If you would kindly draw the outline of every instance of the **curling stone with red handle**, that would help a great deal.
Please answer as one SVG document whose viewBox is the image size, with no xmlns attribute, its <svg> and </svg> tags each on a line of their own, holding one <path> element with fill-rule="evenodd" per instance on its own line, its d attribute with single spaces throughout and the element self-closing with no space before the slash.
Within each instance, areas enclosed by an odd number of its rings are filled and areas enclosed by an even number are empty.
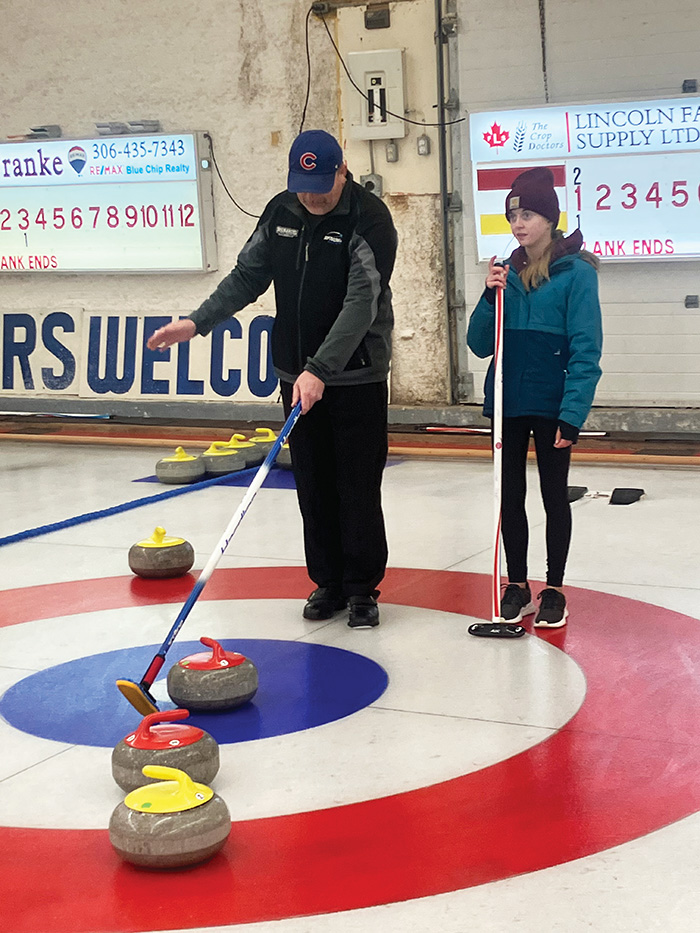
<svg viewBox="0 0 700 933">
<path fill-rule="evenodd" d="M 134 544 L 130 549 L 128 557 L 130 569 L 139 576 L 147 578 L 164 578 L 180 576 L 186 574 L 193 566 L 195 555 L 191 544 L 182 538 L 167 535 L 164 528 L 158 526 L 151 537 Z"/>
<path fill-rule="evenodd" d="M 187 656 L 171 667 L 167 677 L 167 688 L 169 696 L 176 705 L 191 710 L 223 710 L 235 708 L 252 699 L 258 688 L 258 673 L 254 663 L 239 653 L 225 651 L 217 641 L 202 636 L 199 640 L 212 651 Z"/>
<path fill-rule="evenodd" d="M 174 709 L 155 713 L 145 716 L 135 731 L 118 743 L 112 751 L 112 774 L 117 784 L 125 791 L 131 791 L 152 781 L 143 775 L 144 765 L 153 765 L 177 768 L 187 773 L 193 781 L 209 784 L 219 770 L 219 747 L 214 738 L 204 730 L 179 722 L 190 715 L 187 709 Z"/>
<path fill-rule="evenodd" d="M 157 462 L 155 470 L 158 480 L 165 484 L 188 484 L 204 479 L 205 475 L 205 467 L 201 457 L 188 455 L 182 446 L 176 448 L 174 456 L 163 458 Z"/>
<path fill-rule="evenodd" d="M 144 766 L 144 775 L 159 782 L 140 787 L 128 794 L 112 813 L 109 825 L 110 842 L 121 857 L 132 864 L 145 867 L 169 869 L 197 864 L 210 858 L 222 848 L 231 830 L 231 817 L 225 802 L 204 784 L 192 781 L 184 771 L 168 767 Z"/>
</svg>

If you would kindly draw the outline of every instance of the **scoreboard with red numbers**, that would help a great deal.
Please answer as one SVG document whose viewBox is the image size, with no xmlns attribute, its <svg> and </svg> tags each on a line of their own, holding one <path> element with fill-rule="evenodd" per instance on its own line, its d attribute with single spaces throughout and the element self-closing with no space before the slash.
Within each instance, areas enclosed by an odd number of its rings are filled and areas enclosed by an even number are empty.
<svg viewBox="0 0 700 933">
<path fill-rule="evenodd" d="M 580 226 L 588 250 L 604 258 L 618 260 L 647 260 L 700 258 L 700 98 L 692 97 L 681 99 L 544 108 L 471 114 L 470 123 L 476 228 L 479 259 L 508 255 L 516 245 L 504 214 L 506 196 L 517 174 L 537 164 L 551 167 L 562 213 L 559 227 L 569 233 Z"/>
<path fill-rule="evenodd" d="M 216 266 L 210 143 L 206 133 L 103 137 L 79 140 L 60 139 L 26 140 L 0 144 L 0 273 L 212 271 Z"/>
</svg>

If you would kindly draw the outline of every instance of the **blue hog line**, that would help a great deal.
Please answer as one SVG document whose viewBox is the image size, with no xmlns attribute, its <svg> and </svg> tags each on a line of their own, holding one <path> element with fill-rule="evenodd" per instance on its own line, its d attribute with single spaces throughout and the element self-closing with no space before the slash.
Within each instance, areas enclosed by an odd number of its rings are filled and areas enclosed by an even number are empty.
<svg viewBox="0 0 700 933">
<path fill-rule="evenodd" d="M 103 318 L 92 316 L 90 320 L 86 370 L 87 385 L 96 394 L 125 395 L 135 383 L 137 346 L 138 318 L 129 316 L 125 320 L 124 349 L 119 353 L 120 317 L 108 316 L 105 343 L 104 374 L 100 375 Z M 36 389 L 30 359 L 37 346 L 37 323 L 31 315 L 18 312 L 3 314 L 2 390 L 14 390 L 15 359 L 19 366 L 24 389 Z M 274 321 L 271 315 L 257 315 L 249 325 L 246 381 L 251 393 L 258 398 L 268 398 L 278 383 L 271 361 L 270 335 Z M 46 390 L 67 390 L 76 379 L 76 357 L 57 337 L 53 331 L 61 329 L 66 333 L 75 333 L 75 321 L 67 312 L 53 312 L 45 317 L 41 325 L 41 337 L 44 348 L 62 364 L 62 372 L 46 366 L 41 368 L 41 381 Z M 213 328 L 211 341 L 210 384 L 216 395 L 227 398 L 233 396 L 242 384 L 242 370 L 230 368 L 224 376 L 224 338 L 227 333 L 231 339 L 243 339 L 243 329 L 239 320 L 234 318 Z M 140 394 L 169 396 L 171 383 L 166 379 L 155 379 L 154 366 L 157 361 L 169 358 L 170 349 L 164 352 L 147 350 L 146 341 L 155 330 L 173 320 L 173 316 L 145 316 L 142 340 Z M 175 395 L 204 396 L 204 381 L 189 378 L 190 346 L 186 343 L 178 344 Z M 267 354 L 265 362 L 265 378 L 261 374 L 261 349 L 263 334 L 267 335 Z M 24 336 L 18 339 L 14 332 L 23 328 Z M 123 375 L 116 375 L 120 363 Z"/>
<path fill-rule="evenodd" d="M 144 497 L 104 509 L 89 512 L 50 524 L 40 526 L 0 538 L 0 547 L 43 535 L 131 510 L 156 502 L 226 482 L 231 479 L 229 475 L 225 474 L 220 476 L 190 484 L 185 487 L 169 490 L 150 496 Z"/>
</svg>

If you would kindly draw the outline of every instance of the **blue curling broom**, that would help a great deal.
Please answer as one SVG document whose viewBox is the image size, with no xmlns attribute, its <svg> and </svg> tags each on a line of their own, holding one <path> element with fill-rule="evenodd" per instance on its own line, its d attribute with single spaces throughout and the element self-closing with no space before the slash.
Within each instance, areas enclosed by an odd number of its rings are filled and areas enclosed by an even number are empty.
<svg viewBox="0 0 700 933">
<path fill-rule="evenodd" d="M 282 446 L 286 441 L 301 413 L 301 401 L 292 410 L 275 443 L 253 478 L 243 499 L 224 532 L 177 617 L 165 640 L 154 657 L 144 675 L 138 683 L 130 680 L 116 680 L 117 687 L 136 710 L 144 716 L 158 711 L 156 700 L 150 693 L 150 689 L 164 663 L 165 657 L 228 545 L 257 492 L 263 483 L 276 459 Z"/>
</svg>

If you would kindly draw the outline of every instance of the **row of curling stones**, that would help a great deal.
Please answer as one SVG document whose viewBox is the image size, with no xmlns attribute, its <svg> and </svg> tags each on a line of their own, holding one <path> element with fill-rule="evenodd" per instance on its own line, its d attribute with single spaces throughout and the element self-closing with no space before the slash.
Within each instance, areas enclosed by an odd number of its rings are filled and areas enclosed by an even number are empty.
<svg viewBox="0 0 700 933">
<path fill-rule="evenodd" d="M 217 774 L 220 762 L 218 745 L 211 735 L 199 728 L 182 723 L 189 715 L 189 708 L 148 714 L 135 731 L 115 746 L 112 755 L 112 774 L 117 784 L 129 794 L 113 812 L 109 826 L 110 841 L 119 855 L 135 865 L 151 868 L 180 868 L 210 859 L 224 844 L 231 829 L 230 815 L 225 803 L 207 785 Z M 252 699 L 258 687 L 258 674 L 254 664 L 238 652 L 226 652 L 217 641 L 202 636 L 200 642 L 212 650 L 185 657 L 175 664 L 167 675 L 168 692 L 173 702 L 200 710 L 223 710 L 237 707 Z"/>
<path fill-rule="evenodd" d="M 112 813 L 109 824 L 109 836 L 112 846 L 123 859 L 138 866 L 163 869 L 184 867 L 197 864 L 210 858 L 222 848 L 231 831 L 231 818 L 226 803 L 206 784 L 194 781 L 185 771 L 176 768 L 147 764 L 142 770 L 145 777 L 157 781 L 131 791 Z"/>
<path fill-rule="evenodd" d="M 131 546 L 128 556 L 129 567 L 136 575 L 146 578 L 169 578 L 186 574 L 194 564 L 195 554 L 192 545 L 183 538 L 167 535 L 164 528 L 157 526 L 151 537 L 138 542 Z"/>
<path fill-rule="evenodd" d="M 156 465 L 156 476 L 162 484 L 186 484 L 202 480 L 207 476 L 215 477 L 242 471 L 260 465 L 274 445 L 277 437 L 270 428 L 258 428 L 255 435 L 247 439 L 243 434 L 234 434 L 229 441 L 214 441 L 207 450 L 197 457 L 189 454 L 181 447 L 177 447 L 174 455 L 159 460 Z M 288 445 L 284 444 L 276 460 L 279 466 L 291 467 L 291 459 Z"/>
</svg>

